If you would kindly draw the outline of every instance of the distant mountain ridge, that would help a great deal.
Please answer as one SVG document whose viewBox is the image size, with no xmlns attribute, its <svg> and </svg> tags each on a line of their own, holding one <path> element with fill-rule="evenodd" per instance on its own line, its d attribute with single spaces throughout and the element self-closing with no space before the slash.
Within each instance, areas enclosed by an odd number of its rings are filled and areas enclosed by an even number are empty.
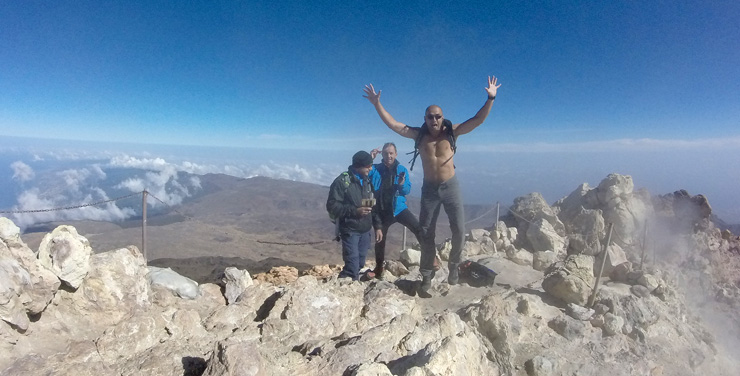
<svg viewBox="0 0 740 376">
<path fill-rule="evenodd" d="M 182 204 L 168 208 L 151 210 L 147 220 L 147 256 L 148 260 L 167 259 L 167 264 L 176 266 L 176 259 L 214 257 L 229 260 L 240 257 L 245 264 L 264 265 L 258 271 L 278 264 L 277 259 L 285 260 L 284 264 L 306 265 L 320 263 L 342 263 L 339 244 L 333 241 L 334 229 L 325 208 L 329 187 L 303 182 L 263 177 L 239 178 L 223 174 L 198 175 L 202 189 L 192 196 L 184 199 Z M 141 247 L 141 217 L 117 223 L 86 221 L 68 221 L 37 226 L 35 232 L 24 234 L 24 240 L 33 248 L 37 247 L 44 235 L 60 224 L 74 225 L 81 234 L 87 237 L 97 252 L 133 245 Z M 495 220 L 496 210 L 490 206 L 466 205 L 466 216 L 477 220 L 468 224 L 467 228 L 491 227 Z M 391 227 L 388 235 L 387 258 L 397 259 L 402 246 L 403 227 L 397 224 Z M 443 210 L 438 221 L 437 242 L 450 236 L 449 224 Z M 418 216 L 418 197 L 409 197 L 409 208 Z M 406 245 L 411 246 L 417 241 L 409 231 Z M 367 258 L 375 257 L 371 249 Z M 183 260 L 183 269 L 188 263 Z M 267 259 L 271 262 L 259 262 Z"/>
</svg>

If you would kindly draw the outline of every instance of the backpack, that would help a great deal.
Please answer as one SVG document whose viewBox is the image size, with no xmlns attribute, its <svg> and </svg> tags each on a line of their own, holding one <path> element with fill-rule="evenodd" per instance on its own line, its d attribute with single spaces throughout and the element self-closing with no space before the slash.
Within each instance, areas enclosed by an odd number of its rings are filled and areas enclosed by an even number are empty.
<svg viewBox="0 0 740 376">
<path fill-rule="evenodd" d="M 406 154 L 413 154 L 412 158 L 409 162 L 410 166 L 409 170 L 413 170 L 414 164 L 419 154 L 419 146 L 424 136 L 429 133 L 426 123 L 421 126 L 417 136 L 415 140 L 414 150 Z M 444 119 L 443 124 L 443 128 L 445 132 L 454 154 L 456 153 L 456 138 L 454 135 L 451 121 L 447 119 Z"/>
<path fill-rule="evenodd" d="M 350 177 L 348 172 L 344 171 L 340 176 L 342 177 L 343 184 L 345 191 L 345 193 L 350 184 Z M 331 222 L 337 225 L 337 232 L 338 230 L 338 223 L 337 218 L 334 216 L 335 215 L 327 210 L 329 217 Z"/>
<path fill-rule="evenodd" d="M 474 261 L 467 260 L 458 265 L 460 279 L 468 283 L 470 286 L 477 287 L 493 286 L 497 273 L 484 265 Z"/>
</svg>

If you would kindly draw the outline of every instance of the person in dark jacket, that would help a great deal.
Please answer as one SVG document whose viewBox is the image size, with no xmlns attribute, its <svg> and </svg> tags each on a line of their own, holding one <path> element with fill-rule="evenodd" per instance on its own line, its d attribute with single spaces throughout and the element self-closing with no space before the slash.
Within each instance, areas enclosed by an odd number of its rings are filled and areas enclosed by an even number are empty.
<svg viewBox="0 0 740 376">
<path fill-rule="evenodd" d="M 351 278 L 358 281 L 360 269 L 365 265 L 366 256 L 371 243 L 371 229 L 375 229 L 376 241 L 381 241 L 383 237 L 380 218 L 374 204 L 370 201 L 374 199 L 373 187 L 368 175 L 372 167 L 373 159 L 367 151 L 359 151 L 352 157 L 352 165 L 335 179 L 331 185 L 326 205 L 327 210 L 336 220 L 338 227 L 338 233 L 342 246 L 342 256 L 345 264 L 339 275 L 340 278 Z"/>
<path fill-rule="evenodd" d="M 370 154 L 374 158 L 378 153 L 382 153 L 382 163 L 375 164 L 369 175 L 376 193 L 378 211 L 382 224 L 381 230 L 382 234 L 381 240 L 376 242 L 375 249 L 376 266 L 374 273 L 377 278 L 382 278 L 385 256 L 385 246 L 388 230 L 391 225 L 397 222 L 406 227 L 414 234 L 420 245 L 422 240 L 422 230 L 417 218 L 408 208 L 405 197 L 410 191 L 411 185 L 407 169 L 397 161 L 397 149 L 395 143 L 389 142 L 382 147 L 382 151 L 375 149 Z"/>
</svg>

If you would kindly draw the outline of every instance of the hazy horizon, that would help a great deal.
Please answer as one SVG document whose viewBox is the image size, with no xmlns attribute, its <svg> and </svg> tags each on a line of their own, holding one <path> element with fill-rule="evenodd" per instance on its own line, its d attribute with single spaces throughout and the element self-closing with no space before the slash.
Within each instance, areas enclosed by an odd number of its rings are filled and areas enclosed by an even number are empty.
<svg viewBox="0 0 740 376">
<path fill-rule="evenodd" d="M 173 206 L 200 190 L 199 181 L 181 176 L 181 171 L 192 174 L 221 173 L 242 178 L 261 176 L 307 182 L 326 186 L 349 165 L 353 150 L 330 150 L 320 151 L 242 148 L 190 147 L 145 144 L 102 143 L 9 137 L 0 137 L 0 164 L 5 172 L 0 174 L 3 191 L 0 206 L 1 210 L 38 209 L 75 205 L 107 199 L 146 189 Z M 733 148 L 711 149 L 613 151 L 467 151 L 462 141 L 455 157 L 456 171 L 461 182 L 466 203 L 510 206 L 515 198 L 537 191 L 551 204 L 570 193 L 583 183 L 595 188 L 610 172 L 632 176 L 636 189 L 645 188 L 653 195 L 663 195 L 685 188 L 691 195 L 702 194 L 707 196 L 715 214 L 727 223 L 740 223 L 740 199 L 736 193 L 736 182 L 740 181 L 740 168 L 731 162 L 740 158 L 740 152 Z M 25 226 L 58 218 L 71 220 L 83 218 L 114 221 L 140 214 L 140 202 L 133 201 L 119 206 L 108 206 L 76 214 L 44 213 L 22 216 Z M 419 197 L 421 184 L 421 167 L 417 166 L 410 174 L 413 195 Z M 411 141 L 395 140 L 399 148 L 399 161 L 407 166 Z"/>
</svg>

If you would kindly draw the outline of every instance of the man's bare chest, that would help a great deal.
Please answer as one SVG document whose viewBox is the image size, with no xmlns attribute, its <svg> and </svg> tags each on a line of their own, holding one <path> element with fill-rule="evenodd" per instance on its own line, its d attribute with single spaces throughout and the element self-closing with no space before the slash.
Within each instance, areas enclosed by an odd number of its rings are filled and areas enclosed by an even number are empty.
<svg viewBox="0 0 740 376">
<path fill-rule="evenodd" d="M 444 157 L 449 156 L 452 152 L 452 148 L 450 142 L 445 138 L 433 138 L 426 136 L 422 141 L 420 147 L 420 151 L 422 155 L 438 157 Z"/>
</svg>

